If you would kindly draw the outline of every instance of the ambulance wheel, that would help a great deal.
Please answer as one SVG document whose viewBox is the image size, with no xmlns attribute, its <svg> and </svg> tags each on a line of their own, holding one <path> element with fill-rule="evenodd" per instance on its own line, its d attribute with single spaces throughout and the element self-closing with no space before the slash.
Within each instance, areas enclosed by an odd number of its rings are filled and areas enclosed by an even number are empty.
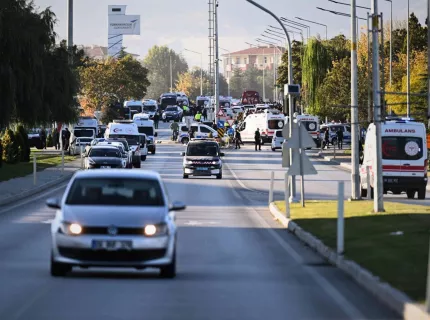
<svg viewBox="0 0 430 320">
<path fill-rule="evenodd" d="M 183 179 L 187 179 L 190 177 L 188 175 L 184 173 L 183 175 Z"/>
<path fill-rule="evenodd" d="M 141 161 L 137 162 L 134 164 L 134 168 L 141 168 L 141 162 L 139 162 Z"/>
<path fill-rule="evenodd" d="M 374 199 L 374 188 L 372 187 L 370 188 L 371 192 L 370 190 L 371 194 L 371 199 Z"/>
<path fill-rule="evenodd" d="M 275 148 L 271 148 L 271 149 L 274 153 L 276 150 Z"/>
<path fill-rule="evenodd" d="M 189 138 L 185 137 L 183 139 L 182 137 L 181 143 L 184 144 L 188 144 L 189 140 Z"/>
<path fill-rule="evenodd" d="M 146 155 L 141 155 L 141 161 L 145 161 L 147 157 Z"/>
<path fill-rule="evenodd" d="M 406 191 L 408 199 L 414 199 L 415 196 L 415 192 L 417 191 L 413 190 L 408 190 Z"/>
<path fill-rule="evenodd" d="M 420 188 L 418 191 L 418 199 L 423 200 L 425 199 L 426 195 L 426 188 L 424 187 L 425 188 Z"/>
</svg>

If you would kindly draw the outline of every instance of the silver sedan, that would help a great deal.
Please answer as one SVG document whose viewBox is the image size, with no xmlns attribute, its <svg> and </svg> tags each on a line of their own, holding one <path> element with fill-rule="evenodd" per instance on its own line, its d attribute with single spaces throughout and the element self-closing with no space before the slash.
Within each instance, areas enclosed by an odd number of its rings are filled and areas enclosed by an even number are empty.
<svg viewBox="0 0 430 320">
<path fill-rule="evenodd" d="M 154 172 L 141 170 L 137 171 L 109 170 L 81 171 L 75 174 L 69 183 L 62 199 L 51 198 L 47 202 L 47 206 L 58 210 L 51 226 L 52 241 L 51 264 L 51 276 L 65 276 L 75 266 L 86 268 L 91 267 L 129 267 L 139 269 L 150 267 L 159 268 L 161 277 L 172 278 L 176 276 L 176 238 L 175 211 L 185 210 L 185 205 L 179 202 L 170 203 L 164 185 L 159 174 Z"/>
</svg>

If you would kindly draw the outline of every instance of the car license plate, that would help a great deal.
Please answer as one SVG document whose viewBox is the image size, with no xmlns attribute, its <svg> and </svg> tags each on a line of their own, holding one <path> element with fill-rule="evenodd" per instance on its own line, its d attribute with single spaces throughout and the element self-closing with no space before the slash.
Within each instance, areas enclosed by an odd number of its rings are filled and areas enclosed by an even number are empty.
<svg viewBox="0 0 430 320">
<path fill-rule="evenodd" d="M 103 168 L 105 169 L 110 168 L 112 167 L 110 166 L 101 166 L 100 168 L 104 169 Z"/>
<path fill-rule="evenodd" d="M 131 250 L 132 248 L 132 241 L 127 241 L 107 240 L 93 240 L 92 243 L 92 248 L 95 250 L 106 250 L 110 251 L 123 250 Z"/>
<path fill-rule="evenodd" d="M 386 178 L 385 177 L 384 182 L 389 183 L 393 183 L 398 184 L 399 182 L 398 183 L 398 178 Z"/>
<path fill-rule="evenodd" d="M 199 171 L 206 171 L 210 168 L 204 167 L 197 167 L 196 169 Z"/>
</svg>

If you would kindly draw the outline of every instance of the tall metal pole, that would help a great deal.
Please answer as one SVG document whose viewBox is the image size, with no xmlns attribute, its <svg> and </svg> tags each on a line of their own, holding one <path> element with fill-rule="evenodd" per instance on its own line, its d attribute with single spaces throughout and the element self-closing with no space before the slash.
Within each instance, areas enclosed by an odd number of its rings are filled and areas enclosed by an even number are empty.
<svg viewBox="0 0 430 320">
<path fill-rule="evenodd" d="M 390 2 L 390 71 L 389 69 L 390 77 L 389 75 L 390 86 L 392 86 L 392 42 L 393 24 L 393 5 L 392 0 L 386 0 Z"/>
<path fill-rule="evenodd" d="M 264 103 L 266 99 L 265 90 L 265 51 L 263 47 L 263 101 Z"/>
<path fill-rule="evenodd" d="M 382 152 L 381 129 L 381 104 L 380 89 L 379 66 L 379 28 L 378 5 L 378 0 L 372 0 L 372 39 L 373 49 L 372 54 L 373 62 L 372 60 L 373 68 L 373 104 L 374 112 L 375 136 L 375 140 L 374 157 L 375 161 L 374 166 L 372 169 L 374 173 L 374 212 L 384 212 L 383 197 L 382 163 Z M 370 187 L 368 192 L 371 192 Z"/>
<path fill-rule="evenodd" d="M 273 55 L 273 69 L 272 67 L 273 75 L 274 86 L 273 89 L 273 102 L 277 101 L 276 100 L 276 59 L 277 55 L 276 48 L 274 45 L 273 50 L 274 48 Z"/>
<path fill-rule="evenodd" d="M 382 89 L 381 98 L 381 116 L 383 119 L 386 115 L 385 94 L 386 89 L 385 74 L 385 57 L 384 46 L 385 42 L 384 31 L 383 14 L 381 11 L 380 15 L 380 19 L 381 41 L 382 47 L 380 61 L 381 59 L 381 65 L 382 69 L 381 74 L 381 91 Z"/>
<path fill-rule="evenodd" d="M 230 80 L 232 75 L 232 71 L 231 56 L 231 52 L 229 52 L 229 56 L 230 72 L 230 76 L 228 78 L 228 96 L 230 97 L 231 92 L 230 89 Z"/>
<path fill-rule="evenodd" d="M 170 92 L 173 92 L 173 74 L 172 65 L 171 52 L 169 53 L 170 67 Z"/>
<path fill-rule="evenodd" d="M 69 63 L 72 64 L 73 62 L 73 0 L 68 0 L 68 21 L 67 19 L 68 26 L 67 41 L 69 56 Z"/>
<path fill-rule="evenodd" d="M 358 116 L 358 79 L 357 72 L 358 74 L 357 65 L 357 30 L 356 7 L 356 0 L 351 0 L 351 39 L 352 37 L 351 46 L 351 150 L 352 154 L 351 159 L 352 168 L 351 179 L 351 199 L 360 199 L 359 164 L 359 139 Z"/>
<path fill-rule="evenodd" d="M 200 52 L 201 62 L 200 79 L 200 95 L 203 96 L 203 58 L 202 60 L 203 54 L 201 53 Z"/>
<path fill-rule="evenodd" d="M 215 3 L 214 15 L 215 33 L 215 105 L 215 117 L 218 117 L 219 105 L 219 48 L 218 21 L 218 4 L 219 6 L 218 0 L 216 0 Z"/>
<path fill-rule="evenodd" d="M 368 71 L 367 80 L 367 91 L 368 97 L 367 101 L 368 105 L 368 120 L 369 124 L 372 120 L 371 105 L 371 61 L 370 38 L 370 23 L 369 25 L 370 15 L 368 11 L 367 13 L 367 73 Z"/>
<path fill-rule="evenodd" d="M 410 50 L 410 44 L 409 27 L 410 7 L 410 0 L 407 0 L 407 14 L 408 12 L 407 21 L 407 117 L 410 117 L 410 56 L 409 58 Z"/>
<path fill-rule="evenodd" d="M 269 10 L 252 0 L 245 0 L 252 4 L 261 10 L 269 14 L 279 23 L 285 34 L 286 40 L 288 46 L 287 50 L 288 54 L 288 84 L 293 84 L 293 79 L 292 56 L 292 44 L 287 30 L 284 25 L 278 17 L 273 13 Z M 290 137 L 292 134 L 292 128 L 294 108 L 294 104 L 292 96 L 290 94 L 289 101 L 289 131 Z M 296 176 L 291 176 L 290 187 L 291 185 L 290 200 L 292 202 L 296 202 Z M 290 164 L 292 164 L 292 154 L 292 149 L 290 149 Z M 286 108 L 284 104 L 284 113 Z"/>
</svg>

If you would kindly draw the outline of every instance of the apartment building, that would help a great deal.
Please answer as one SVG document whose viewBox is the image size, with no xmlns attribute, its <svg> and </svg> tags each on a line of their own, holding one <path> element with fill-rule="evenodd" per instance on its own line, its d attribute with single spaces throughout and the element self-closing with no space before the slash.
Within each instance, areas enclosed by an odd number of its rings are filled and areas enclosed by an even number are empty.
<svg viewBox="0 0 430 320">
<path fill-rule="evenodd" d="M 86 56 L 93 59 L 99 60 L 103 60 L 107 58 L 108 56 L 108 48 L 103 46 L 93 45 L 89 46 L 78 46 L 78 49 L 83 49 Z M 136 54 L 128 53 L 131 55 L 136 59 L 140 56 Z"/>
<path fill-rule="evenodd" d="M 250 48 L 234 52 L 228 53 L 222 55 L 224 75 L 228 80 L 232 75 L 234 70 L 238 68 L 245 72 L 249 67 L 254 67 L 260 70 L 266 69 L 267 70 L 272 70 L 276 68 L 281 63 L 281 59 L 282 55 L 285 52 L 285 48 L 280 47 L 268 46 L 263 46 L 259 47 L 250 47 Z"/>
</svg>

